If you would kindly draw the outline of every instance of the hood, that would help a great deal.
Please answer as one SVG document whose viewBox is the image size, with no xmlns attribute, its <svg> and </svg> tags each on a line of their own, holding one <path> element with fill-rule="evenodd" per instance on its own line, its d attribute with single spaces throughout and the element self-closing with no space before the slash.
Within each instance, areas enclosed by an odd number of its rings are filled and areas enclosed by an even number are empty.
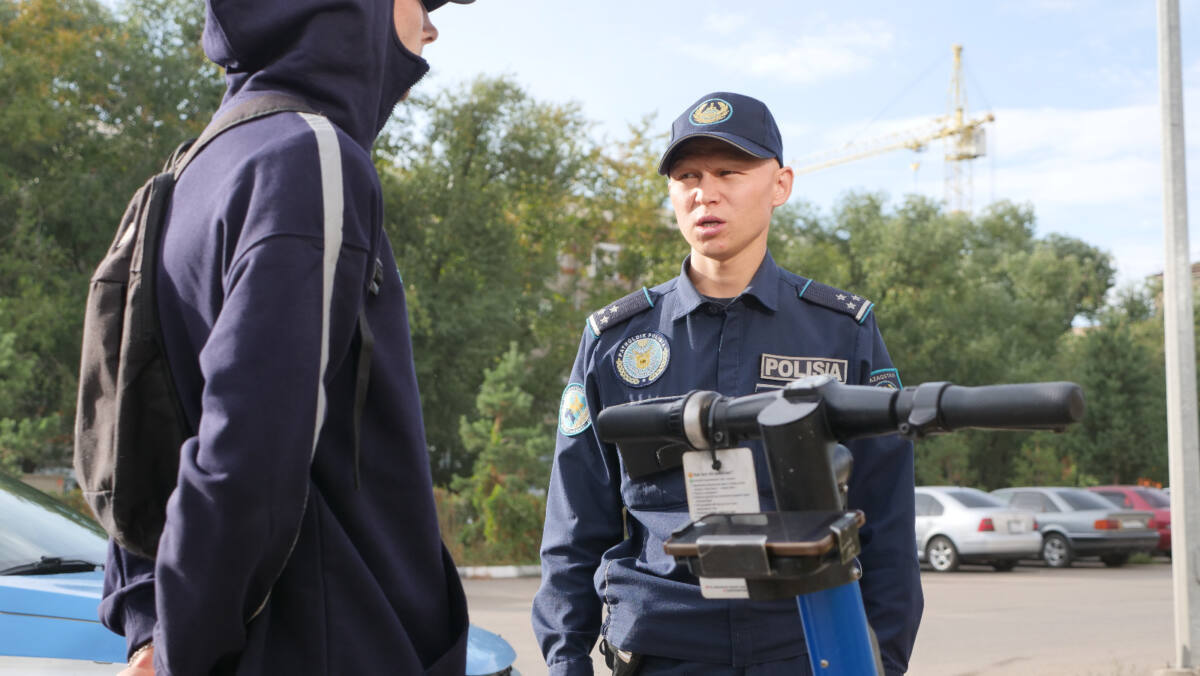
<svg viewBox="0 0 1200 676">
<path fill-rule="evenodd" d="M 202 43 L 208 57 L 226 70 L 227 90 L 222 108 L 257 93 L 280 92 L 302 98 L 325 115 L 365 148 L 369 148 L 404 94 L 429 70 L 427 62 L 404 47 L 394 32 L 391 0 L 206 0 L 207 13 Z"/>
</svg>

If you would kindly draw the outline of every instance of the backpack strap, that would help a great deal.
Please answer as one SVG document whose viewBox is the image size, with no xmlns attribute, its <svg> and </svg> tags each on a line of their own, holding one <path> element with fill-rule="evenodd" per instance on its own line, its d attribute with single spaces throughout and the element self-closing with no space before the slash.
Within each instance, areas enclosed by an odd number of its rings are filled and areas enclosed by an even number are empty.
<svg viewBox="0 0 1200 676">
<path fill-rule="evenodd" d="M 238 104 L 211 122 L 200 137 L 191 142 L 181 145 L 169 161 L 176 180 L 192 160 L 208 143 L 227 130 L 248 121 L 282 112 L 291 112 L 320 114 L 301 99 L 278 93 L 268 93 Z"/>
<path fill-rule="evenodd" d="M 360 487 L 360 440 L 361 418 L 365 405 L 370 376 L 370 368 L 375 340 L 366 316 L 365 304 L 359 308 L 358 319 L 358 327 L 360 335 L 360 344 L 356 374 L 355 397 L 353 414 L 354 454 L 355 489 Z M 368 287 L 368 292 L 372 297 L 379 294 L 383 279 L 383 263 L 376 257 L 372 275 Z"/>
<path fill-rule="evenodd" d="M 198 139 L 181 144 L 169 160 L 163 171 L 172 171 L 176 181 L 191 162 L 211 141 L 224 132 L 245 122 L 283 112 L 292 112 L 319 115 L 321 114 L 299 98 L 278 93 L 267 93 L 238 104 L 211 122 Z M 361 419 L 369 386 L 370 369 L 375 341 L 367 319 L 364 305 L 359 308 L 357 323 L 360 340 L 356 378 L 353 414 L 354 475 L 356 488 L 360 486 Z M 376 258 L 368 290 L 369 295 L 378 295 L 383 276 L 382 263 Z"/>
</svg>

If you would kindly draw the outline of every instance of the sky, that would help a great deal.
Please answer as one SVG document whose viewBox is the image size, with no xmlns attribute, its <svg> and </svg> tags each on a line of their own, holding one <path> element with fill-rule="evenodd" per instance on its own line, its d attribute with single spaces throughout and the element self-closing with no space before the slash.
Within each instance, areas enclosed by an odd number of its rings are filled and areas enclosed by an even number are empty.
<svg viewBox="0 0 1200 676">
<path fill-rule="evenodd" d="M 948 110 L 952 44 L 962 44 L 968 117 L 992 113 L 996 120 L 987 126 L 987 155 L 969 163 L 976 210 L 998 199 L 1033 205 L 1039 237 L 1055 232 L 1078 238 L 1111 253 L 1122 285 L 1163 270 L 1162 176 L 1156 3 L 1146 0 L 1007 0 L 1002 3 L 949 1 L 828 3 L 813 0 L 671 1 L 476 0 L 471 6 L 447 5 L 431 15 L 441 37 L 424 52 L 434 69 L 419 87 L 426 93 L 463 84 L 482 74 L 509 76 L 539 101 L 579 104 L 599 141 L 627 138 L 628 126 L 653 113 L 657 130 L 667 131 L 674 118 L 707 92 L 732 91 L 756 97 L 769 105 L 782 130 L 785 161 L 799 167 L 818 153 L 926 124 Z M 895 151 L 797 177 L 792 199 L 806 200 L 828 215 L 847 191 L 883 191 L 895 204 L 914 191 L 940 200 L 944 194 L 942 148 L 938 143 L 925 152 Z M 1200 222 L 1200 0 L 1180 0 L 1190 223 Z M 1200 243 L 1192 226 L 1189 238 L 1193 261 L 1200 261 Z"/>
</svg>

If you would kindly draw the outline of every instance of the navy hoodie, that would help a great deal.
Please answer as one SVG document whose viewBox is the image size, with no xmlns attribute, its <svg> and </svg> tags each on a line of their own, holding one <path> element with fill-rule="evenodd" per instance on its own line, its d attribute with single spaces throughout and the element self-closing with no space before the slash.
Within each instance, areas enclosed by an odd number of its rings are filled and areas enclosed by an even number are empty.
<svg viewBox="0 0 1200 676">
<path fill-rule="evenodd" d="M 241 125 L 220 136 L 197 156 L 177 184 L 162 245 L 158 301 L 166 350 L 186 415 L 196 433 L 181 446 L 180 469 L 156 559 L 150 562 L 111 545 L 101 619 L 133 648 L 153 639 L 158 674 L 463 674 L 468 620 L 461 582 L 440 540 L 402 285 L 382 223 L 382 194 L 369 149 L 395 105 L 429 68 L 394 35 L 391 0 L 209 0 L 203 42 L 208 57 L 226 69 L 228 89 L 220 110 L 271 91 L 301 98 L 324 118 L 284 112 Z M 362 307 L 375 340 L 369 387 L 359 429 L 361 456 L 355 459 L 353 414 L 359 346 L 357 320 Z"/>
</svg>

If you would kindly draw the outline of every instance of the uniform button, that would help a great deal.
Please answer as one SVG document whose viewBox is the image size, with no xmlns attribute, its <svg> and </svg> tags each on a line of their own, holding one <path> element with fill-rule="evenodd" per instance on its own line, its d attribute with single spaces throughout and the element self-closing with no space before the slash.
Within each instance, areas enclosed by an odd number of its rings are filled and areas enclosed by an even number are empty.
<svg viewBox="0 0 1200 676">
<path fill-rule="evenodd" d="M 707 314 L 712 315 L 716 315 L 721 313 L 721 309 L 715 304 L 710 303 L 706 305 L 705 310 Z"/>
</svg>

